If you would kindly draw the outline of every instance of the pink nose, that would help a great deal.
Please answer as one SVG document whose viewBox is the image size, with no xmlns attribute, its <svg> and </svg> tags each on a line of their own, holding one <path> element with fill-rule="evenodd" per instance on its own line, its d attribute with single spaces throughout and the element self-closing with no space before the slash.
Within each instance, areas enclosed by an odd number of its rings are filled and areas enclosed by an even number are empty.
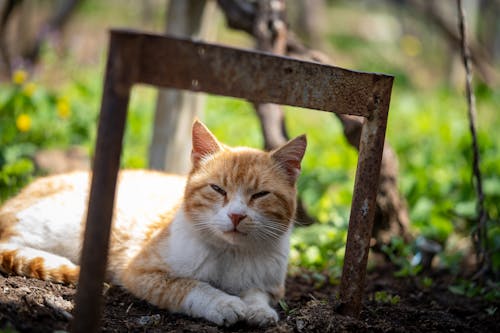
<svg viewBox="0 0 500 333">
<path fill-rule="evenodd" d="M 228 214 L 229 218 L 231 219 L 232 223 L 235 228 L 239 225 L 240 221 L 247 217 L 245 216 L 247 215 L 239 214 L 231 213 L 233 214 Z"/>
</svg>

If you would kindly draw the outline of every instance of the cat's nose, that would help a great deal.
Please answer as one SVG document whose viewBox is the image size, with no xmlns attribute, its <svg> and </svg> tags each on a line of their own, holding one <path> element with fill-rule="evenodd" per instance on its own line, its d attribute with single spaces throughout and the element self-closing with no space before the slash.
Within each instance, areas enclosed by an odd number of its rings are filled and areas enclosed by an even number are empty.
<svg viewBox="0 0 500 333">
<path fill-rule="evenodd" d="M 248 215 L 232 213 L 227 215 L 229 216 L 230 220 L 231 218 L 232 223 L 235 228 L 239 225 L 240 221 L 244 219 Z"/>
</svg>

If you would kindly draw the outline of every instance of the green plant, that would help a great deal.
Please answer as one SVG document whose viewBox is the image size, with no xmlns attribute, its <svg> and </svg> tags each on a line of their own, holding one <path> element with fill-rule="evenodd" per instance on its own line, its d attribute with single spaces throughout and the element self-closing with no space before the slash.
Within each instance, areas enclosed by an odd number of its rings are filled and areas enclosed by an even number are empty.
<svg viewBox="0 0 500 333">
<path fill-rule="evenodd" d="M 337 229 L 331 226 L 322 224 L 318 224 L 305 228 L 297 228 L 293 234 L 291 240 L 290 263 L 290 267 L 299 267 L 318 272 L 324 272 L 328 273 L 328 282 L 334 284 L 338 283 L 338 277 L 340 277 L 343 260 L 346 231 Z M 325 283 L 326 279 L 321 275 L 313 274 L 314 283 L 318 287 Z"/>
<path fill-rule="evenodd" d="M 280 299 L 278 303 L 279 305 L 285 313 L 287 316 L 294 313 L 297 309 L 291 309 L 284 299 Z"/>
<path fill-rule="evenodd" d="M 500 300 L 500 283 L 498 282 L 487 281 L 485 284 L 479 284 L 473 281 L 464 279 L 460 279 L 454 285 L 450 285 L 448 288 L 451 292 L 458 295 L 462 295 L 468 297 L 481 297 L 489 301 L 496 300 Z"/>
<path fill-rule="evenodd" d="M 498 308 L 494 306 L 492 306 L 485 309 L 485 310 L 489 316 L 490 314 L 491 316 L 495 314 Z"/>
<path fill-rule="evenodd" d="M 23 186 L 30 181 L 35 172 L 32 157 L 38 149 L 56 146 L 65 146 L 81 142 L 83 137 L 89 137 L 90 123 L 83 121 L 82 117 L 74 114 L 68 98 L 45 89 L 28 80 L 28 73 L 23 70 L 16 70 L 13 75 L 11 83 L 3 87 L 0 97 L 0 202 L 14 194 Z"/>
<path fill-rule="evenodd" d="M 374 295 L 374 300 L 378 303 L 383 303 L 395 305 L 399 303 L 401 298 L 397 295 L 392 295 L 389 293 L 385 291 L 376 291 Z"/>
<path fill-rule="evenodd" d="M 420 272 L 422 268 L 420 265 L 416 265 L 412 264 L 411 259 L 412 253 L 412 249 L 411 245 L 407 244 L 401 237 L 393 237 L 389 244 L 382 245 L 381 249 L 388 257 L 391 261 L 393 263 L 399 267 L 399 271 L 398 271 L 393 274 L 397 277 L 415 276 Z"/>
<path fill-rule="evenodd" d="M 429 289 L 433 284 L 433 279 L 429 277 L 425 277 L 421 279 L 421 283 L 422 285 L 425 289 Z"/>
</svg>

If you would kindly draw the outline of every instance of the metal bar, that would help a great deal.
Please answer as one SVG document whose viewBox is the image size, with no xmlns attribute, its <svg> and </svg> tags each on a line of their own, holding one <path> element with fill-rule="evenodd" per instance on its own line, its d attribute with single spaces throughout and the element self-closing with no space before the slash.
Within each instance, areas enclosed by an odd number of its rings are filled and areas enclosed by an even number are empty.
<svg viewBox="0 0 500 333">
<path fill-rule="evenodd" d="M 323 64 L 304 61 L 260 52 L 243 50 L 205 43 L 150 34 L 140 34 L 131 31 L 113 30 L 112 34 L 130 38 L 141 38 L 141 51 L 138 59 L 129 61 L 140 66 L 138 82 L 161 87 L 169 87 L 247 99 L 255 103 L 274 103 L 339 113 L 350 114 L 368 117 L 370 113 L 365 103 L 371 96 L 375 82 L 386 75 L 381 74 L 357 72 Z"/>
<path fill-rule="evenodd" d="M 344 262 L 340 288 L 340 299 L 341 303 L 339 310 L 342 314 L 354 317 L 359 317 L 362 305 L 368 254 L 376 207 L 376 200 L 384 143 L 393 78 L 388 77 L 378 81 L 373 92 L 373 96 L 370 100 L 370 104 L 373 109 L 373 116 L 365 120 L 362 130 L 360 141 L 358 162 L 350 217 Z"/>
<path fill-rule="evenodd" d="M 112 37 L 110 43 L 99 124 L 95 153 L 92 179 L 87 218 L 80 265 L 81 267 L 76 298 L 76 304 L 72 329 L 74 333 L 81 333 L 98 332 L 100 323 L 102 289 L 105 272 L 114 202 L 116 181 L 119 167 L 122 143 L 130 91 L 130 80 L 122 74 L 129 71 L 126 65 L 127 55 L 133 54 L 134 50 L 118 38 Z"/>
<path fill-rule="evenodd" d="M 154 35 L 115 30 L 111 32 L 111 36 L 94 162 L 93 173 L 86 227 L 81 262 L 81 271 L 76 299 L 75 317 L 72 327 L 72 332 L 96 332 L 99 327 L 101 294 L 106 265 L 116 182 L 120 159 L 130 88 L 135 83 L 143 83 L 157 86 L 191 90 L 248 99 L 253 102 L 284 104 L 345 114 L 363 116 L 367 118 L 362 131 L 355 185 L 341 286 L 342 313 L 358 317 L 361 306 L 369 244 L 375 209 L 375 201 L 383 149 L 388 109 L 393 78 L 387 75 L 355 72 L 330 66 L 261 53 Z"/>
</svg>

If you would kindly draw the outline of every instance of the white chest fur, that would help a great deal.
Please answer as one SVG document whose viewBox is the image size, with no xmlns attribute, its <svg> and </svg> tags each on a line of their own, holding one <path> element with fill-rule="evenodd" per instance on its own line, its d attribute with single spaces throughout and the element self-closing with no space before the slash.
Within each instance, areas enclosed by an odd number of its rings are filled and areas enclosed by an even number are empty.
<svg viewBox="0 0 500 333">
<path fill-rule="evenodd" d="M 171 236 L 165 247 L 164 259 L 173 271 L 180 276 L 193 278 L 210 283 L 211 285 L 231 294 L 237 295 L 247 290 L 255 288 L 262 290 L 270 290 L 275 289 L 283 283 L 286 274 L 289 246 L 289 239 L 290 231 L 284 234 L 278 243 L 271 248 L 242 251 L 228 245 L 219 247 L 207 244 L 200 235 L 195 232 L 189 223 L 184 220 L 184 216 L 180 212 L 171 225 Z"/>
</svg>

